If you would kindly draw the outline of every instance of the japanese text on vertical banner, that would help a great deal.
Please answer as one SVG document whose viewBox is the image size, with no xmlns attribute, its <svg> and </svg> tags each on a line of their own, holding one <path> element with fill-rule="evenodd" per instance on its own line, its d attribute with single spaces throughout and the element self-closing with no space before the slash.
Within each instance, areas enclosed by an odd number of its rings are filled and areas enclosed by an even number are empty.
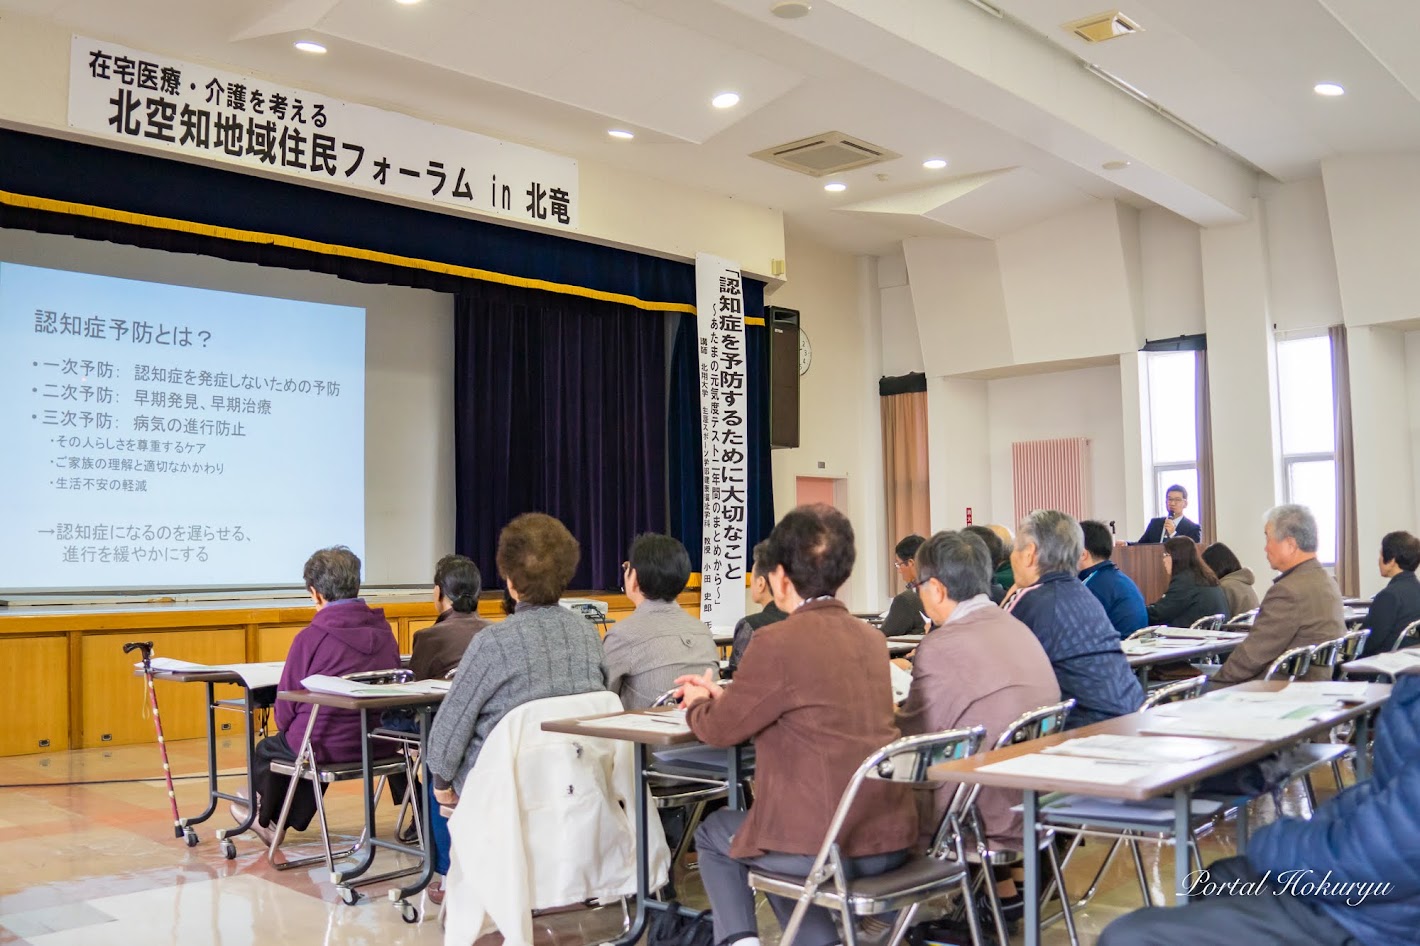
<svg viewBox="0 0 1420 946">
<path fill-rule="evenodd" d="M 576 160 L 382 110 L 76 35 L 71 42 L 68 126 L 93 135 L 278 173 L 306 183 L 332 183 L 452 208 L 509 217 L 559 229 L 576 230 L 579 202 Z"/>
<path fill-rule="evenodd" d="M 713 628 L 730 630 L 744 615 L 747 505 L 747 395 L 742 272 L 736 262 L 698 253 L 696 274 L 697 290 L 698 353 L 703 465 L 703 531 L 701 619 Z"/>
</svg>

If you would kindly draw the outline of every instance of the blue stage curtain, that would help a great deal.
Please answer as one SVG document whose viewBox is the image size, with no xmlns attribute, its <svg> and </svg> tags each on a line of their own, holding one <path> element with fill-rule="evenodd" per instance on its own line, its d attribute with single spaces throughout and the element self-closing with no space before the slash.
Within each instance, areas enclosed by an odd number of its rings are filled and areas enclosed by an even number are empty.
<svg viewBox="0 0 1420 946">
<path fill-rule="evenodd" d="M 524 512 L 543 512 L 559 518 L 581 543 L 582 557 L 571 588 L 614 589 L 620 586 L 620 565 L 637 533 L 664 531 L 666 522 L 666 319 L 675 317 L 573 296 L 478 283 L 457 296 L 455 314 L 456 548 L 474 559 L 493 584 L 498 534 L 510 519 Z"/>
<path fill-rule="evenodd" d="M 696 315 L 682 314 L 677 328 L 672 351 L 667 443 L 670 466 L 670 530 L 689 550 L 694 570 L 701 570 L 703 530 L 703 482 Z M 769 330 L 763 326 L 746 326 L 746 366 L 748 386 L 748 487 L 746 570 L 752 565 L 752 547 L 769 534 L 774 524 L 773 486 L 769 429 Z M 764 283 L 746 279 L 744 304 L 747 317 L 763 317 Z"/>
</svg>

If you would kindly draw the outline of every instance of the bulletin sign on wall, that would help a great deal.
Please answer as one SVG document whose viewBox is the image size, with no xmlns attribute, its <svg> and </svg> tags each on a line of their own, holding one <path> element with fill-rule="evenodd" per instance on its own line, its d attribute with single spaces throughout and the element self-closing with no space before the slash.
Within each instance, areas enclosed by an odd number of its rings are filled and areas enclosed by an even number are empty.
<svg viewBox="0 0 1420 946">
<path fill-rule="evenodd" d="M 98 137 L 271 172 L 306 183 L 331 183 L 452 208 L 496 215 L 569 231 L 578 227 L 578 164 L 572 159 L 388 111 L 76 35 L 72 38 L 68 112 L 69 127 Z"/>
<path fill-rule="evenodd" d="M 701 619 L 714 629 L 729 630 L 744 616 L 747 506 L 747 395 L 742 271 L 736 262 L 706 254 L 696 255 L 698 354 L 703 463 L 703 529 Z"/>
</svg>

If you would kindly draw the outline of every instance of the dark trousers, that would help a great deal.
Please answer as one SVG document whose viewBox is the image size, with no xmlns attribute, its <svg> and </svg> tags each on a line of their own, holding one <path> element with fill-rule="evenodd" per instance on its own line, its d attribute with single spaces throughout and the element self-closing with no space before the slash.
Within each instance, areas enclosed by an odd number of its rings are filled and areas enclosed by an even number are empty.
<svg viewBox="0 0 1420 946">
<path fill-rule="evenodd" d="M 1260 883 L 1261 877 L 1243 857 L 1232 857 L 1213 862 L 1195 885 L 1193 895 L 1202 895 L 1180 908 L 1159 907 L 1143 909 L 1119 918 L 1107 927 L 1098 942 L 1100 946 L 1236 946 L 1243 943 L 1286 944 L 1290 946 L 1360 946 L 1359 942 L 1326 914 L 1315 902 L 1299 898 L 1269 883 Z M 1214 887 L 1237 880 L 1241 884 L 1256 884 L 1255 888 L 1231 892 Z"/>
<path fill-rule="evenodd" d="M 258 823 L 264 827 L 272 827 L 277 821 L 291 781 L 287 776 L 272 772 L 271 764 L 276 761 L 295 763 L 296 754 L 287 741 L 284 733 L 277 733 L 258 742 L 254 750 L 252 766 L 253 782 L 257 797 L 255 801 Z M 307 828 L 317 811 L 313 783 L 302 779 L 297 786 L 287 820 L 288 827 L 301 832 Z"/>
<path fill-rule="evenodd" d="M 753 869 L 805 877 L 813 866 L 814 856 L 770 852 L 753 858 L 735 859 L 728 853 L 734 835 L 747 816 L 745 811 L 723 809 L 712 814 L 701 823 L 695 834 L 701 877 L 711 905 L 715 942 L 722 945 L 727 939 L 758 935 L 753 892 L 748 885 L 748 874 Z M 800 946 L 829 946 L 842 941 L 831 912 L 821 907 L 811 907 L 807 912 L 795 941 Z M 896 868 L 906 861 L 908 851 L 846 859 L 844 866 L 850 877 L 874 876 Z M 788 923 L 795 904 L 792 900 L 770 895 L 768 899 L 782 928 Z"/>
</svg>

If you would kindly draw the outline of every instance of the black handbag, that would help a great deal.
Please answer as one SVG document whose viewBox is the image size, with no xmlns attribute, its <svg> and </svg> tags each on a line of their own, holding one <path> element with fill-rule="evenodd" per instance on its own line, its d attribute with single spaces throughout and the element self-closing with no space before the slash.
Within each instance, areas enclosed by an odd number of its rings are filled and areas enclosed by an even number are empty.
<svg viewBox="0 0 1420 946">
<path fill-rule="evenodd" d="M 655 911 L 651 916 L 646 935 L 647 946 L 714 946 L 714 935 L 710 909 L 694 914 L 684 913 L 677 901 L 670 901 L 667 905 L 668 909 Z"/>
</svg>

